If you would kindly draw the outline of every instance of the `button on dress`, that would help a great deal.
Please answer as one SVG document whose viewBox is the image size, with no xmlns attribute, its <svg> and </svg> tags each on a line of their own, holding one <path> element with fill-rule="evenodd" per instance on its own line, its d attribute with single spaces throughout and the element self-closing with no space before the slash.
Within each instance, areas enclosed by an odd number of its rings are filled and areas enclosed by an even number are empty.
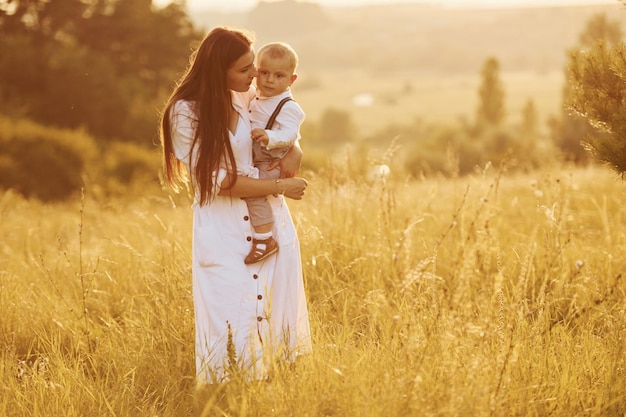
<svg viewBox="0 0 626 417">
<path fill-rule="evenodd" d="M 196 369 L 199 383 L 219 383 L 228 379 L 232 365 L 244 371 L 250 380 L 265 378 L 268 363 L 278 358 L 292 362 L 297 355 L 311 352 L 310 328 L 303 281 L 299 243 L 291 216 L 283 196 L 268 196 L 275 218 L 273 233 L 279 244 L 279 251 L 265 260 L 248 266 L 243 260 L 251 249 L 253 230 L 249 220 L 246 202 L 240 198 L 217 195 L 217 188 L 214 197 L 207 205 L 200 206 L 196 200 L 193 205 L 192 272 L 196 338 Z M 246 167 L 253 170 L 248 102 L 255 95 L 252 90 L 246 93 L 231 92 L 234 108 L 240 113 L 236 131 L 229 136 L 238 167 Z M 180 101 L 171 109 L 172 133 L 175 155 L 193 171 L 189 158 L 196 118 L 192 102 Z M 223 168 L 213 173 L 215 183 L 220 184 L 227 174 Z"/>
</svg>

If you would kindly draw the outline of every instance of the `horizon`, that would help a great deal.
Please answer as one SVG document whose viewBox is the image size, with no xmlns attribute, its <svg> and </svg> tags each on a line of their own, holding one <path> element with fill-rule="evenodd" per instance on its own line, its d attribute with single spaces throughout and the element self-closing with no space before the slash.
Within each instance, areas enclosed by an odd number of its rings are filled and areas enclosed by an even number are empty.
<svg viewBox="0 0 626 417">
<path fill-rule="evenodd" d="M 386 5 L 413 4 L 436 5 L 452 8 L 484 8 L 547 7 L 560 7 L 594 5 L 625 5 L 621 0 L 506 0 L 302 0 L 308 2 L 316 3 L 324 7 L 353 7 L 371 5 Z M 221 0 L 186 0 L 188 12 L 195 12 L 215 11 L 224 12 L 243 12 L 253 9 L 259 0 L 232 0 L 228 2 Z M 163 6 L 172 3 L 173 0 L 153 0 L 154 5 Z"/>
</svg>

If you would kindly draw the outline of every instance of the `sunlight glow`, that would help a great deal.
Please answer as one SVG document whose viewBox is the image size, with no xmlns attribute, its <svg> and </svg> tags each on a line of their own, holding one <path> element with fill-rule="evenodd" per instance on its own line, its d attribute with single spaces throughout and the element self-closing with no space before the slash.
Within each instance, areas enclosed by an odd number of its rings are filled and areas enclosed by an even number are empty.
<svg viewBox="0 0 626 417">
<path fill-rule="evenodd" d="M 607 4 L 614 4 L 621 3 L 617 0 L 506 0 L 305 0 L 310 2 L 314 2 L 326 7 L 340 7 L 347 6 L 397 4 L 425 4 L 440 5 L 446 7 L 478 8 L 487 7 L 521 7 L 554 6 L 592 5 Z M 188 9 L 191 11 L 197 11 L 214 10 L 226 12 L 240 12 L 252 9 L 259 2 L 256 0 L 232 0 L 228 2 L 221 0 L 187 0 Z M 153 0 L 154 4 L 160 7 L 172 2 L 172 0 Z"/>
</svg>

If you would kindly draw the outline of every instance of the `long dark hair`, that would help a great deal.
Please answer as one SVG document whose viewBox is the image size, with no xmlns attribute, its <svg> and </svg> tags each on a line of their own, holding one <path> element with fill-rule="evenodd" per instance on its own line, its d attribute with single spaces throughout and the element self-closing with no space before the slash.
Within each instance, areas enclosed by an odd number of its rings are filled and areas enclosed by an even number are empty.
<svg viewBox="0 0 626 417">
<path fill-rule="evenodd" d="M 190 65 L 176 86 L 168 101 L 162 114 L 160 134 L 162 146 L 165 175 L 168 184 L 176 190 L 185 177 L 183 165 L 175 156 L 172 141 L 171 111 L 176 102 L 183 100 L 192 103 L 196 118 L 195 123 L 195 131 L 189 158 L 189 165 L 194 170 L 190 173 L 193 190 L 198 191 L 200 205 L 208 204 L 211 200 L 215 186 L 212 174 L 219 166 L 221 161 L 226 161 L 231 173 L 236 172 L 236 164 L 229 137 L 228 124 L 231 101 L 231 97 L 226 82 L 227 71 L 234 62 L 250 50 L 253 42 L 251 35 L 236 29 L 224 27 L 217 27 L 209 32 L 191 56 Z M 192 154 L 197 143 L 197 155 Z"/>
</svg>

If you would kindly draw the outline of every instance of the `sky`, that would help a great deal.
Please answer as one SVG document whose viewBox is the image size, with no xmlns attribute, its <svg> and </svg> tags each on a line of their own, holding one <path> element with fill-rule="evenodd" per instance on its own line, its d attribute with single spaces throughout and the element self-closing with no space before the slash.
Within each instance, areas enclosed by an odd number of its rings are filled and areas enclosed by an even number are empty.
<svg viewBox="0 0 626 417">
<path fill-rule="evenodd" d="M 556 6 L 606 4 L 621 4 L 620 0 L 305 0 L 318 3 L 324 6 L 349 6 L 369 4 L 390 4 L 407 3 L 438 4 L 449 7 L 483 7 Z M 187 0 L 188 10 L 193 11 L 214 10 L 226 12 L 238 12 L 250 10 L 257 4 L 258 0 Z M 168 4 L 172 0 L 153 0 L 154 4 L 161 5 Z"/>
</svg>

